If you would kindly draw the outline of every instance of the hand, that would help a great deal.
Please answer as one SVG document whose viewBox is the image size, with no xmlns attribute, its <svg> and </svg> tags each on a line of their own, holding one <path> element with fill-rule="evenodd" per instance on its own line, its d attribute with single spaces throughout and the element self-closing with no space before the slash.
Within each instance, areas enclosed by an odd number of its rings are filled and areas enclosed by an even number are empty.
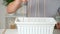
<svg viewBox="0 0 60 34">
<path fill-rule="evenodd" d="M 26 3 L 28 1 L 26 0 L 16 0 L 12 2 L 7 6 L 7 12 L 8 14 L 15 13 L 21 6 L 22 1 L 23 2 Z"/>
<path fill-rule="evenodd" d="M 15 13 L 21 6 L 22 1 L 18 0 L 16 0 L 10 3 L 9 4 L 7 7 L 7 12 L 8 14 Z"/>
<path fill-rule="evenodd" d="M 59 22 L 55 25 L 56 27 L 56 29 L 60 29 L 60 23 Z"/>
</svg>

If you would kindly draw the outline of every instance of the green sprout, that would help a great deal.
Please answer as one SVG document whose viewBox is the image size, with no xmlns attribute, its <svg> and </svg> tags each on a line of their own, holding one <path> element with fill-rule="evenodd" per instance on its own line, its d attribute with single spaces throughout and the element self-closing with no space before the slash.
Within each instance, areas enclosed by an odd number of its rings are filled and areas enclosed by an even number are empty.
<svg viewBox="0 0 60 34">
<path fill-rule="evenodd" d="M 10 3 L 14 1 L 15 0 L 2 0 L 4 1 L 3 5 L 4 3 L 6 7 L 9 3 Z"/>
</svg>

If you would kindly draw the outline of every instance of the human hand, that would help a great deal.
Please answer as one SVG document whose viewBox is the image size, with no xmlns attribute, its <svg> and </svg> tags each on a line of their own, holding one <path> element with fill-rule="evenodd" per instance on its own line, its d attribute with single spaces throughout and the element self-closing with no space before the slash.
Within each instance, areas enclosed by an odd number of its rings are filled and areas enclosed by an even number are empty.
<svg viewBox="0 0 60 34">
<path fill-rule="evenodd" d="M 58 29 L 60 29 L 60 23 L 59 21 L 56 25 L 55 23 L 55 28 Z"/>
</svg>

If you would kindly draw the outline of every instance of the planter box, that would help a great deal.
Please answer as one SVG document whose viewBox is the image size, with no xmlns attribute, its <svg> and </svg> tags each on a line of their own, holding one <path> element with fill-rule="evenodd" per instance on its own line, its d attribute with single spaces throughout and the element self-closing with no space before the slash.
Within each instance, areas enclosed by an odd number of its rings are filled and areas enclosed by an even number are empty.
<svg viewBox="0 0 60 34">
<path fill-rule="evenodd" d="M 15 21 L 16 25 L 17 25 L 18 33 L 19 34 L 53 34 L 54 27 L 56 23 L 57 22 L 53 19 L 55 18 L 47 18 L 41 17 L 43 18 L 39 17 L 38 18 L 34 17 L 23 17 L 25 18 L 21 17 L 17 17 Z"/>
</svg>

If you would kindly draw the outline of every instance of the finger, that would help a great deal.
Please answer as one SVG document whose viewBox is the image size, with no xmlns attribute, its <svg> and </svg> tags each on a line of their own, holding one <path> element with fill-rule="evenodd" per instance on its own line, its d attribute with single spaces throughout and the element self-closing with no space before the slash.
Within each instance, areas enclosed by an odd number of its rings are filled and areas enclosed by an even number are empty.
<svg viewBox="0 0 60 34">
<path fill-rule="evenodd" d="M 23 2 L 27 2 L 27 0 L 22 0 Z"/>
</svg>

